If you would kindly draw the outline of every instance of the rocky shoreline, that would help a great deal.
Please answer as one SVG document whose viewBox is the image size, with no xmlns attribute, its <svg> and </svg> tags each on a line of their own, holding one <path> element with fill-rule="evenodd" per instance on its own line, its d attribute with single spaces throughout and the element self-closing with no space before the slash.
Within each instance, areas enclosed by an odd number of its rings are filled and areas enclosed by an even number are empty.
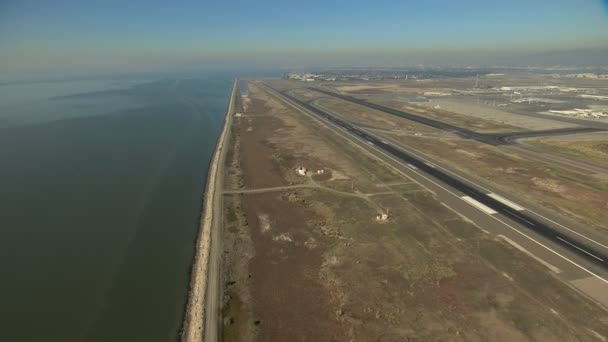
<svg viewBox="0 0 608 342">
<path fill-rule="evenodd" d="M 222 131 L 218 141 L 212 161 L 209 168 L 209 172 L 203 199 L 203 208 L 200 219 L 199 230 L 196 243 L 196 250 L 192 265 L 190 285 L 187 304 L 181 331 L 180 336 L 181 341 L 186 341 L 190 342 L 199 341 L 203 341 L 205 321 L 205 304 L 208 281 L 208 273 L 210 252 L 211 236 L 211 232 L 214 221 L 213 213 L 214 201 L 216 195 L 218 176 L 221 176 L 221 167 L 224 154 L 224 144 L 228 137 L 229 128 L 231 120 L 231 115 L 234 110 L 234 103 L 238 88 L 238 80 L 235 80 L 232 91 Z"/>
</svg>

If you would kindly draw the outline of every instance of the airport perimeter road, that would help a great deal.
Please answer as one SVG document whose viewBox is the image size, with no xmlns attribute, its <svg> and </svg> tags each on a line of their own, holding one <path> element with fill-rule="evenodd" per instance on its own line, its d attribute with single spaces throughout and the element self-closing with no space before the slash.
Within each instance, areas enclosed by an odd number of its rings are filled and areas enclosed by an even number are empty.
<svg viewBox="0 0 608 342">
<path fill-rule="evenodd" d="M 561 278 L 580 288 L 585 284 L 586 288 L 580 289 L 608 307 L 608 246 L 580 236 L 569 232 L 567 235 L 557 222 L 549 224 L 532 215 L 526 208 L 520 206 L 515 202 L 494 193 L 488 193 L 462 180 L 458 176 L 445 171 L 433 164 L 407 152 L 383 139 L 339 118 L 316 108 L 288 94 L 276 91 L 269 87 L 265 88 L 292 106 L 323 123 L 338 134 L 362 147 L 434 193 L 443 204 L 469 219 L 486 232 L 501 238 L 541 262 Z"/>
<path fill-rule="evenodd" d="M 529 131 L 500 133 L 481 133 L 436 120 L 380 105 L 366 100 L 329 91 L 321 88 L 309 87 L 307 89 L 364 106 L 373 109 L 413 121 L 424 125 L 456 134 L 464 138 L 472 139 L 481 142 L 492 145 L 503 145 L 512 143 L 515 139 L 548 136 L 571 134 L 588 133 L 606 131 L 604 128 L 584 127 Z"/>
<path fill-rule="evenodd" d="M 213 202 L 213 221 L 211 229 L 209 259 L 209 263 L 207 275 L 208 281 L 205 298 L 205 307 L 204 336 L 203 341 L 217 341 L 221 340 L 221 312 L 222 290 L 221 257 L 222 243 L 223 211 L 224 168 L 226 153 L 230 147 L 225 145 L 230 139 L 232 120 L 235 110 L 236 96 L 239 96 L 237 85 L 239 81 L 235 81 L 232 93 L 226 115 L 224 127 L 224 133 L 218 142 L 218 147 L 217 171 L 215 179 L 215 190 L 211 199 Z"/>
</svg>

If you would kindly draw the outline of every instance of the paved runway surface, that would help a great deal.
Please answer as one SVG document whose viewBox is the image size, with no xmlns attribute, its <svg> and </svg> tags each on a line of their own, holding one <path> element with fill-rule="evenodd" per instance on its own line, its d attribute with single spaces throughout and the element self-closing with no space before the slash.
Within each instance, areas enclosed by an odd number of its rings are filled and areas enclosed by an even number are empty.
<svg viewBox="0 0 608 342">
<path fill-rule="evenodd" d="M 315 115 L 327 120 L 351 134 L 355 135 L 387 154 L 398 160 L 454 189 L 463 194 L 462 199 L 482 211 L 490 215 L 499 214 L 549 240 L 572 253 L 605 271 L 608 270 L 608 255 L 605 248 L 599 247 L 582 239 L 578 239 L 564 233 L 555 227 L 544 222 L 529 214 L 515 203 L 494 194 L 489 194 L 462 181 L 458 178 L 415 156 L 372 134 L 336 116 L 319 109 L 304 101 L 298 99 L 286 92 L 280 92 L 282 96 L 304 108 Z"/>
<path fill-rule="evenodd" d="M 515 140 L 521 138 L 529 138 L 534 137 L 596 132 L 605 131 L 607 130 L 602 128 L 582 127 L 556 129 L 531 131 L 498 133 L 481 133 L 432 119 L 387 107 L 358 98 L 329 91 L 321 88 L 310 87 L 307 89 L 315 91 L 334 97 L 400 117 L 425 125 L 453 133 L 465 138 L 474 140 L 495 146 L 498 145 L 510 144 Z M 286 96 L 290 96 L 288 93 L 282 93 Z"/>
</svg>

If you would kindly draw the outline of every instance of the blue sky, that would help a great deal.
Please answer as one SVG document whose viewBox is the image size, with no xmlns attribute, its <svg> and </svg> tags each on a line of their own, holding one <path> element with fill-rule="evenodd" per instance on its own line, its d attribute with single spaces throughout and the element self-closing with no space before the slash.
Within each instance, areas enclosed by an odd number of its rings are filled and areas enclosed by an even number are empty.
<svg viewBox="0 0 608 342">
<path fill-rule="evenodd" d="M 496 1 L 460 0 L 410 1 L 406 0 L 344 1 L 276 1 L 252 0 L 204 1 L 117 1 L 55 0 L 51 1 L 5 0 L 0 2 L 0 72 L 25 73 L 29 72 L 126 71 L 157 70 L 204 65 L 267 65 L 271 66 L 313 63 L 320 64 L 359 54 L 374 64 L 373 56 L 408 54 L 431 55 L 440 51 L 446 55 L 445 63 L 449 63 L 449 52 L 510 51 L 532 51 L 608 47 L 608 1 L 584 0 L 520 0 Z"/>
</svg>

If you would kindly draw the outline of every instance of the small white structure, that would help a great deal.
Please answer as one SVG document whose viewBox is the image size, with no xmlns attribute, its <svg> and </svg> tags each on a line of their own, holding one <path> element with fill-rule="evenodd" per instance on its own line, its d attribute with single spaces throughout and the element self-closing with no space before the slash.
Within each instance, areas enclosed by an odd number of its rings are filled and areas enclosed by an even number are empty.
<svg viewBox="0 0 608 342">
<path fill-rule="evenodd" d="M 235 117 L 242 117 L 243 115 L 243 113 L 237 112 L 235 115 Z"/>
<path fill-rule="evenodd" d="M 384 213 L 380 215 L 378 215 L 376 216 L 376 220 L 379 221 L 387 221 L 389 217 L 388 214 Z"/>
<path fill-rule="evenodd" d="M 308 169 L 306 167 L 300 166 L 297 168 L 296 169 L 296 174 L 300 176 L 306 176 Z"/>
<path fill-rule="evenodd" d="M 376 220 L 380 222 L 383 222 L 388 220 L 389 218 L 388 209 L 386 213 L 382 213 L 376 216 Z"/>
<path fill-rule="evenodd" d="M 317 170 L 316 173 L 319 174 L 324 174 L 325 172 L 325 170 L 323 169 L 319 169 L 321 170 Z"/>
</svg>

